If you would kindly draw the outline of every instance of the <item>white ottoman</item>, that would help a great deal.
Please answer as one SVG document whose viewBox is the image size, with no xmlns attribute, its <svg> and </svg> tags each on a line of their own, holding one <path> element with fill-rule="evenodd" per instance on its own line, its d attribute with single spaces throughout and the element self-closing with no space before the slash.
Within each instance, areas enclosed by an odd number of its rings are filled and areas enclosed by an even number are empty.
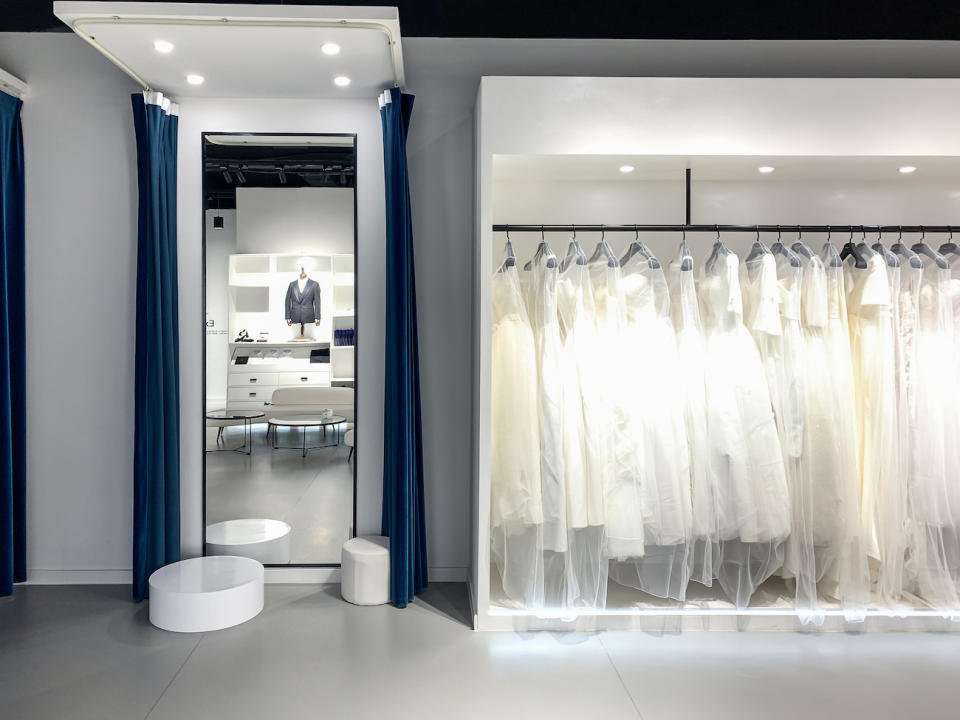
<svg viewBox="0 0 960 720">
<path fill-rule="evenodd" d="M 173 563 L 157 570 L 149 578 L 150 597 L 149 602 L 149 616 L 152 624 L 162 629 L 180 632 L 205 632 L 230 627 L 244 622 L 256 616 L 263 609 L 264 595 L 264 569 L 262 564 L 250 558 L 223 556 L 207 556 Z"/>
<path fill-rule="evenodd" d="M 390 573 L 389 538 L 382 536 L 365 536 L 351 539 L 342 545 L 341 566 L 341 593 L 344 600 L 357 605 L 377 605 L 389 603 L 389 581 Z"/>
</svg>

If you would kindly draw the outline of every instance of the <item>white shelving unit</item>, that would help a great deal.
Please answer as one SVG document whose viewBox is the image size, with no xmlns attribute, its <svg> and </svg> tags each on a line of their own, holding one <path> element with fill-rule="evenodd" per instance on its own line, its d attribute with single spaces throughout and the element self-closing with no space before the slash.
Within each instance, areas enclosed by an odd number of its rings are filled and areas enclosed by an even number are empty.
<svg viewBox="0 0 960 720">
<path fill-rule="evenodd" d="M 229 342 L 227 406 L 237 409 L 255 409 L 270 401 L 274 390 L 283 387 L 310 385 L 326 386 L 352 384 L 354 375 L 354 348 L 333 346 L 333 329 L 354 328 L 354 256 L 350 254 L 323 255 L 275 254 L 234 254 L 229 257 L 228 283 L 230 295 L 228 329 L 231 340 L 245 329 L 255 342 Z M 300 330 L 299 325 L 288 326 L 285 319 L 284 304 L 289 284 L 297 278 L 301 267 L 319 284 L 321 297 L 321 324 L 305 324 L 304 333 L 311 341 L 294 341 Z M 328 349 L 328 362 L 311 362 L 311 351 Z M 265 334 L 269 341 L 256 342 Z M 237 359 L 248 357 L 246 363 Z"/>
</svg>

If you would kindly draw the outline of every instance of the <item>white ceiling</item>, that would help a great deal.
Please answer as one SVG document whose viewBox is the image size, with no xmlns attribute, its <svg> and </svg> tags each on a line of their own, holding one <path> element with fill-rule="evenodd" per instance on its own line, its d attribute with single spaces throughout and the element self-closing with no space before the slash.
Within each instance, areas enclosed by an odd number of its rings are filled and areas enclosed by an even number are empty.
<svg viewBox="0 0 960 720">
<path fill-rule="evenodd" d="M 395 84 L 404 85 L 398 11 L 390 7 L 355 7 L 267 5 L 232 5 L 163 3 L 54 2 L 54 14 L 113 61 L 144 84 L 175 99 L 185 97 L 338 98 L 372 98 Z M 173 51 L 164 55 L 153 49 L 156 40 L 166 40 L 174 45 Z M 342 47 L 339 55 L 329 56 L 321 52 L 321 44 L 333 42 Z M 189 85 L 186 74 L 200 74 L 206 81 L 200 86 Z M 340 74 L 352 79 L 348 87 L 337 87 L 332 80 Z"/>
<path fill-rule="evenodd" d="M 847 157 L 829 156 L 693 156 L 577 155 L 498 155 L 493 158 L 496 182 L 508 181 L 631 181 L 668 180 L 683 181 L 685 168 L 691 168 L 694 180 L 730 180 L 796 181 L 839 180 L 920 182 L 960 179 L 960 158 L 944 156 L 910 157 L 870 156 Z M 898 168 L 907 164 L 918 168 L 914 173 L 907 175 L 898 172 Z M 767 175 L 758 172 L 759 166 L 771 166 L 776 169 Z M 621 173 L 618 168 L 625 165 L 635 166 L 633 172 Z"/>
</svg>

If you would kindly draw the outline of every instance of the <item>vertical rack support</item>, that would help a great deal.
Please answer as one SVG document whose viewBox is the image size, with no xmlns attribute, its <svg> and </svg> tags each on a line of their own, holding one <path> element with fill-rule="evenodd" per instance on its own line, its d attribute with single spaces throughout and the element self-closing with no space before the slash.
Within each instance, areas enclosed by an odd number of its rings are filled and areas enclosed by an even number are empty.
<svg viewBox="0 0 960 720">
<path fill-rule="evenodd" d="M 690 226 L 691 222 L 691 168 L 685 168 L 685 224 Z"/>
</svg>

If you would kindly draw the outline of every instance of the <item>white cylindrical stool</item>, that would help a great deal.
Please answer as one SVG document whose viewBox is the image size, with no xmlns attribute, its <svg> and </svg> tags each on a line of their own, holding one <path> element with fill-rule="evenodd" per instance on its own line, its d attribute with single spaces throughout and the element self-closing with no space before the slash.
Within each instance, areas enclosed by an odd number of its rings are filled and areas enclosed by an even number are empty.
<svg viewBox="0 0 960 720">
<path fill-rule="evenodd" d="M 390 575 L 389 538 L 382 536 L 366 536 L 352 538 L 342 545 L 341 566 L 341 593 L 344 600 L 357 605 L 381 605 L 389 602 L 389 581 Z"/>
<path fill-rule="evenodd" d="M 162 629 L 180 632 L 203 632 L 227 628 L 244 622 L 256 616 L 263 609 L 264 595 L 264 569 L 262 563 L 249 558 L 226 556 L 207 556 L 173 563 L 157 570 L 149 578 L 150 597 L 149 604 L 149 616 L 152 624 Z"/>
</svg>

